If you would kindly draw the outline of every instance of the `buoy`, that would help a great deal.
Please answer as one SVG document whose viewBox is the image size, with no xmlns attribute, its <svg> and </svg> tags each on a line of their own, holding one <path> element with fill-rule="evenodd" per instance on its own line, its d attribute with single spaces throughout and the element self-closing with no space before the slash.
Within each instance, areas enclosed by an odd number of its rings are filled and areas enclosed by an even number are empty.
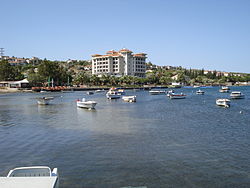
<svg viewBox="0 0 250 188">
<path fill-rule="evenodd" d="M 244 111 L 240 111 L 240 114 L 244 113 L 242 112 Z"/>
</svg>

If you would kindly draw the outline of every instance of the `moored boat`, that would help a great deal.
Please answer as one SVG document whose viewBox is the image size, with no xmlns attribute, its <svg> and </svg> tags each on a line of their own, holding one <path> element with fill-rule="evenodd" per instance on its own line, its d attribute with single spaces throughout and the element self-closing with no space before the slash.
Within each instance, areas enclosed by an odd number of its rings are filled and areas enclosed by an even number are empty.
<svg viewBox="0 0 250 188">
<path fill-rule="evenodd" d="M 200 86 L 196 85 L 194 85 L 193 88 L 200 88 Z"/>
<path fill-rule="evenodd" d="M 228 99 L 217 99 L 216 101 L 216 105 L 226 107 L 230 107 L 230 100 Z"/>
<path fill-rule="evenodd" d="M 40 105 L 49 105 L 51 100 L 55 99 L 53 98 L 55 97 L 40 97 L 42 98 L 38 98 L 37 103 Z"/>
<path fill-rule="evenodd" d="M 40 92 L 41 93 L 47 93 L 52 91 L 50 91 L 41 89 Z"/>
<path fill-rule="evenodd" d="M 182 93 L 178 94 L 172 93 L 173 94 L 169 94 L 169 98 L 172 99 L 185 99 L 186 97 L 186 95 Z"/>
<path fill-rule="evenodd" d="M 230 88 L 226 86 L 222 86 L 222 87 L 219 91 L 219 92 L 224 93 L 228 93 L 230 89 Z"/>
<path fill-rule="evenodd" d="M 125 93 L 124 89 L 118 89 L 117 91 L 118 95 L 125 95 Z"/>
<path fill-rule="evenodd" d="M 106 91 L 103 89 L 102 90 L 99 89 L 94 92 L 98 93 Z"/>
<path fill-rule="evenodd" d="M 95 93 L 91 91 L 89 91 L 88 90 L 87 95 L 93 95 Z"/>
<path fill-rule="evenodd" d="M 111 88 L 106 94 L 106 97 L 109 99 L 117 99 L 121 97 L 120 93 L 119 95 L 116 89 L 115 88 Z"/>
<path fill-rule="evenodd" d="M 167 97 L 171 96 L 170 95 L 175 93 L 175 91 L 174 90 L 171 90 L 167 91 Z"/>
<path fill-rule="evenodd" d="M 205 92 L 199 89 L 200 90 L 196 91 L 196 94 L 199 95 L 204 95 Z"/>
<path fill-rule="evenodd" d="M 244 99 L 245 97 L 245 95 L 239 91 L 233 91 L 230 95 L 231 99 Z"/>
<path fill-rule="evenodd" d="M 0 187 L 3 188 L 31 188 L 35 187 L 40 188 L 44 187 L 45 188 L 58 188 L 59 186 L 59 177 L 58 173 L 57 168 L 54 168 L 52 172 L 49 167 L 45 166 L 32 166 L 30 167 L 21 167 L 15 168 L 9 171 L 7 177 L 1 177 L 0 180 Z"/>
<path fill-rule="evenodd" d="M 136 96 L 123 96 L 122 99 L 126 102 L 136 102 Z"/>
<path fill-rule="evenodd" d="M 159 95 L 166 94 L 166 91 L 164 90 L 151 90 L 148 92 L 152 95 Z"/>
<path fill-rule="evenodd" d="M 83 108 L 94 109 L 97 103 L 96 101 L 86 101 L 85 97 L 84 99 L 83 97 L 82 100 L 77 100 L 77 107 Z"/>
</svg>

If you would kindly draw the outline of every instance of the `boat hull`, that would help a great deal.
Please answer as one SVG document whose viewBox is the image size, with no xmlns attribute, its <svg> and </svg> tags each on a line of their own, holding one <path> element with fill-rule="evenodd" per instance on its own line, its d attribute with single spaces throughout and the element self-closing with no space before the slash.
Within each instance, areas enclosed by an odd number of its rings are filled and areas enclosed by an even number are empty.
<svg viewBox="0 0 250 188">
<path fill-rule="evenodd" d="M 115 94 L 106 94 L 107 99 L 118 99 L 122 96 L 121 95 Z"/>
<path fill-rule="evenodd" d="M 47 97 L 39 99 L 38 98 L 37 103 L 40 105 L 49 105 L 51 100 L 53 100 L 53 97 Z"/>
<path fill-rule="evenodd" d="M 222 93 L 228 93 L 229 91 L 230 90 L 226 90 L 220 89 L 219 92 Z"/>
<path fill-rule="evenodd" d="M 236 96 L 234 96 L 230 95 L 230 98 L 233 99 L 244 99 L 246 97 L 244 95 Z"/>
<path fill-rule="evenodd" d="M 186 97 L 186 95 L 182 94 L 169 94 L 169 98 L 172 99 L 185 99 Z"/>
<path fill-rule="evenodd" d="M 152 95 L 165 95 L 167 93 L 164 91 L 150 91 L 148 92 Z"/>
<path fill-rule="evenodd" d="M 219 106 L 226 107 L 230 107 L 230 100 L 226 99 L 217 99 L 216 101 L 216 105 Z"/>
<path fill-rule="evenodd" d="M 57 168 L 54 168 L 52 172 L 49 167 L 45 166 L 33 166 L 29 167 L 21 167 L 10 170 L 7 176 L 8 177 L 0 177 L 0 187 L 3 188 L 33 188 L 38 187 L 55 188 L 59 188 L 59 177 Z"/>
<path fill-rule="evenodd" d="M 77 107 L 81 108 L 94 109 L 97 103 L 98 102 L 92 101 L 89 101 L 85 102 L 77 102 Z"/>
<path fill-rule="evenodd" d="M 122 99 L 126 102 L 136 102 L 136 96 L 126 96 L 122 97 Z"/>
<path fill-rule="evenodd" d="M 49 105 L 49 101 L 44 101 L 46 100 L 43 101 L 39 100 L 37 101 L 38 105 Z"/>
<path fill-rule="evenodd" d="M 245 95 L 240 92 L 236 91 L 234 93 L 233 91 L 230 95 L 230 98 L 233 99 L 244 99 L 245 97 Z"/>
</svg>

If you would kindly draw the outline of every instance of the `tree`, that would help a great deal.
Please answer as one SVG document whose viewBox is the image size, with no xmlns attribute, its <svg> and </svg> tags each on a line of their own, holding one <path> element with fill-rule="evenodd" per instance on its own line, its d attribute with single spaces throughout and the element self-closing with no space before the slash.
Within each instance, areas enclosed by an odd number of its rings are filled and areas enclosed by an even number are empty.
<svg viewBox="0 0 250 188">
<path fill-rule="evenodd" d="M 79 85 L 80 85 L 87 84 L 85 85 L 89 84 L 90 80 L 89 76 L 85 73 L 83 72 L 79 73 L 74 79 L 74 84 Z"/>
<path fill-rule="evenodd" d="M 43 60 L 43 61 L 38 67 L 38 73 L 41 78 L 44 81 L 42 82 L 47 82 L 48 79 L 52 80 L 53 79 L 55 84 L 58 85 L 65 85 L 68 81 L 68 79 L 72 79 L 71 75 L 68 73 L 67 73 L 66 69 L 61 66 L 60 66 L 58 62 L 49 61 L 47 60 Z"/>
<path fill-rule="evenodd" d="M 100 83 L 100 78 L 96 75 L 92 75 L 90 78 L 90 83 L 93 85 L 99 85 Z"/>
<path fill-rule="evenodd" d="M 9 64 L 7 60 L 4 60 L 0 61 L 0 80 L 20 80 L 24 78 L 24 77 L 21 72 L 21 71 L 18 67 L 14 67 Z"/>
</svg>

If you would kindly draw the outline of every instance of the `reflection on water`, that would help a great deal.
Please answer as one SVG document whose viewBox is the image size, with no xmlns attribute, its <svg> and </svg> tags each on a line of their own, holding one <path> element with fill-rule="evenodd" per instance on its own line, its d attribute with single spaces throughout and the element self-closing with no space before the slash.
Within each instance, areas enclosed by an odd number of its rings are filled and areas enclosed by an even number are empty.
<svg viewBox="0 0 250 188">
<path fill-rule="evenodd" d="M 250 149 L 249 145 L 250 131 L 250 89 L 246 87 L 236 88 L 246 94 L 246 99 L 231 101 L 231 107 L 227 109 L 215 106 L 215 98 L 226 98 L 229 94 L 219 93 L 217 88 L 207 88 L 204 96 L 194 94 L 196 89 L 179 89 L 177 93 L 182 92 L 188 95 L 185 100 L 170 100 L 164 95 L 155 96 L 149 95 L 147 91 L 127 91 L 127 95 L 137 95 L 137 103 L 124 103 L 121 99 L 115 100 L 107 100 L 104 93 L 97 93 L 88 97 L 85 92 L 63 93 L 50 93 L 46 95 L 55 97 L 51 105 L 37 105 L 36 98 L 46 96 L 40 93 L 24 93 L 0 95 L 0 163 L 1 167 L 0 175 L 5 176 L 10 169 L 18 166 L 39 165 L 47 165 L 51 167 L 58 167 L 60 175 L 60 181 L 61 187 L 113 188 L 131 186 L 147 186 L 147 188 L 184 187 L 250 187 L 249 171 L 250 167 Z M 96 109 L 92 110 L 76 108 L 76 99 L 83 97 L 97 101 Z"/>
</svg>

